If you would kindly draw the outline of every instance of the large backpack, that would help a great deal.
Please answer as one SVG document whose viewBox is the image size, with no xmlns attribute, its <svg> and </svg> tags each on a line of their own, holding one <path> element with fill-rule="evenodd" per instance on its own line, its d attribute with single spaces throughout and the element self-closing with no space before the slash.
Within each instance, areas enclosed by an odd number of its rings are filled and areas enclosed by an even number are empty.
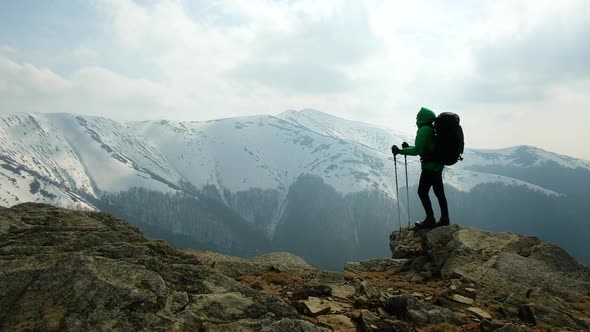
<svg viewBox="0 0 590 332">
<path fill-rule="evenodd" d="M 434 156 L 435 160 L 445 165 L 454 165 L 458 160 L 463 160 L 462 155 L 464 151 L 464 138 L 459 116 L 457 114 L 449 112 L 443 112 L 436 117 L 433 126 L 435 131 L 436 145 Z"/>
</svg>

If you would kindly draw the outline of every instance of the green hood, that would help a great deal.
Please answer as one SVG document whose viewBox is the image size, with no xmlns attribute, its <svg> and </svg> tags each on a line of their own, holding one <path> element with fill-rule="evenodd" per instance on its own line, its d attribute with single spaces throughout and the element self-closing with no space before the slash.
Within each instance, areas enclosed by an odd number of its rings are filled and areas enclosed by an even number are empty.
<svg viewBox="0 0 590 332">
<path fill-rule="evenodd" d="M 432 124 L 436 118 L 436 116 L 434 112 L 428 108 L 422 107 L 418 113 L 416 123 L 419 128 L 422 126 Z"/>
</svg>

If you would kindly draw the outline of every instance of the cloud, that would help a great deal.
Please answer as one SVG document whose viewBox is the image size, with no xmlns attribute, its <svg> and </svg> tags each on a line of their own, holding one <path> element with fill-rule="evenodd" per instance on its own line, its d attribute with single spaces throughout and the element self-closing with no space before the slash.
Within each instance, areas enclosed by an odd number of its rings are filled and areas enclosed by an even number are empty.
<svg viewBox="0 0 590 332">
<path fill-rule="evenodd" d="M 504 132 L 503 140 L 518 140 L 508 124 L 538 112 L 548 113 L 552 107 L 573 116 L 569 109 L 575 101 L 582 107 L 588 106 L 588 100 L 579 96 L 580 87 L 585 87 L 590 74 L 590 48 L 585 32 L 590 30 L 589 5 L 586 0 L 553 1 L 537 0 L 458 2 L 416 0 L 411 2 L 393 1 L 293 0 L 285 1 L 263 0 L 166 1 L 98 0 L 95 6 L 104 34 L 99 41 L 78 38 L 66 56 L 46 53 L 56 59 L 57 68 L 45 68 L 34 61 L 35 57 L 25 57 L 18 42 L 7 41 L 20 52 L 0 51 L 15 61 L 2 57 L 0 83 L 1 98 L 12 101 L 13 109 L 88 112 L 121 118 L 165 118 L 181 120 L 197 120 L 264 113 L 276 114 L 286 109 L 316 108 L 345 118 L 379 124 L 395 123 L 396 129 L 408 132 L 414 131 L 413 117 L 420 106 L 459 112 L 467 119 L 479 118 L 489 122 L 473 121 L 471 125 L 495 127 Z M 472 133 L 481 146 L 497 143 L 480 129 Z M 67 64 L 67 70 L 58 67 L 60 62 Z M 590 121 L 587 115 L 579 115 L 583 121 Z"/>
<path fill-rule="evenodd" d="M 105 29 L 115 37 L 115 44 L 126 57 L 120 61 L 133 62 L 137 56 L 145 63 L 152 63 L 151 72 L 131 80 L 136 84 L 143 80 L 152 82 L 159 91 L 144 86 L 143 90 L 159 97 L 149 110 L 165 104 L 165 109 L 152 113 L 142 112 L 140 117 L 155 116 L 172 119 L 197 120 L 262 113 L 276 114 L 288 108 L 313 107 L 329 110 L 346 109 L 359 106 L 359 97 L 342 93 L 353 91 L 359 80 L 352 68 L 370 56 L 371 38 L 363 38 L 368 28 L 366 16 L 356 14 L 353 7 L 344 8 L 339 1 L 326 1 L 319 5 L 313 1 L 294 2 L 254 1 L 246 3 L 231 1 L 217 1 L 206 7 L 194 8 L 195 3 L 178 1 L 154 1 L 144 7 L 133 1 L 104 1 L 99 3 L 98 8 L 107 16 Z M 355 20 L 359 17 L 360 23 L 350 26 L 348 31 L 338 31 Z M 339 22 L 343 16 L 348 16 L 347 22 Z M 138 93 L 132 98 L 142 98 Z M 151 101 L 155 98 L 144 98 Z"/>
<path fill-rule="evenodd" d="M 138 119 L 138 115 L 145 111 L 149 117 L 157 116 L 164 117 L 167 110 L 179 108 L 178 104 L 171 104 L 166 98 L 162 98 L 162 93 L 166 94 L 167 88 L 161 84 L 145 80 L 132 80 L 105 69 L 97 67 L 84 67 L 74 73 L 69 77 L 64 77 L 46 68 L 39 68 L 31 64 L 19 64 L 7 58 L 0 56 L 0 109 L 4 112 L 67 112 L 92 115 L 100 115 L 122 120 Z"/>
<path fill-rule="evenodd" d="M 354 77 L 348 74 L 356 66 L 361 65 L 374 54 L 381 45 L 370 29 L 367 8 L 358 2 L 339 2 L 326 9 L 322 15 L 312 15 L 309 6 L 283 4 L 278 16 L 284 19 L 288 28 L 278 29 L 269 29 L 261 25 L 257 20 L 267 21 L 265 17 L 251 17 L 251 26 L 256 36 L 250 43 L 251 52 L 244 62 L 238 63 L 232 73 L 232 78 L 244 81 L 256 82 L 262 85 L 281 89 L 288 93 L 317 94 L 341 92 L 345 93 L 355 87 Z"/>
<path fill-rule="evenodd" d="M 8 45 L 0 45 L 0 53 L 6 53 L 13 54 L 17 52 L 17 49 Z"/>
<path fill-rule="evenodd" d="M 38 68 L 30 64 L 18 64 L 11 61 L 7 58 L 0 56 L 0 93 L 6 97 L 14 97 L 28 99 L 40 96 L 58 94 L 68 90 L 72 87 L 69 82 L 53 72 L 49 69 L 45 68 Z"/>
<path fill-rule="evenodd" d="M 270 87 L 274 87 L 283 90 L 287 93 L 294 94 L 319 94 L 341 92 L 352 89 L 351 83 L 344 73 L 335 68 L 328 66 L 316 63 L 294 62 L 296 63 L 265 63 L 257 62 L 249 64 L 243 64 L 233 72 L 233 77 L 242 80 L 255 82 Z"/>
<path fill-rule="evenodd" d="M 84 46 L 80 46 L 74 50 L 73 53 L 77 56 L 83 58 L 95 58 L 98 56 L 98 52 L 95 50 Z"/>
<path fill-rule="evenodd" d="M 587 2 L 572 1 L 566 2 L 564 6 L 557 6 L 553 3 L 542 1 L 537 3 L 524 2 L 514 8 L 506 8 L 502 5 L 494 11 L 499 15 L 509 16 L 505 20 L 513 22 L 502 29 L 494 25 L 475 35 L 472 50 L 474 65 L 473 72 L 457 87 L 467 92 L 466 97 L 475 102 L 503 102 L 510 103 L 537 100 L 541 98 L 550 98 L 546 91 L 557 84 L 569 85 L 578 80 L 584 80 L 590 77 L 590 67 L 587 60 L 590 56 L 590 44 L 585 42 L 590 25 L 588 15 L 590 8 Z M 493 19 L 497 24 L 506 22 L 499 17 Z"/>
</svg>

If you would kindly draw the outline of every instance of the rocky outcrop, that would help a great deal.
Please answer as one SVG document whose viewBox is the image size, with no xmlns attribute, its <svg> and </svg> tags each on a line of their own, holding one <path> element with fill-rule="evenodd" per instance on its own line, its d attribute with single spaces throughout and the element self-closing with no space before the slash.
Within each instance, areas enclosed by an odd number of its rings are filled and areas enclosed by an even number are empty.
<svg viewBox="0 0 590 332">
<path fill-rule="evenodd" d="M 510 233 L 494 233 L 472 228 L 462 228 L 456 225 L 452 225 L 431 230 L 403 230 L 392 233 L 390 246 L 394 257 L 407 260 L 404 275 L 410 280 L 427 283 L 432 280 L 449 280 L 453 282 L 455 295 L 450 300 L 468 305 L 484 304 L 498 309 L 502 318 L 510 319 L 515 318 L 531 326 L 558 326 L 575 330 L 582 330 L 590 328 L 590 311 L 588 306 L 590 297 L 590 267 L 580 263 L 559 247 L 543 242 L 536 238 Z M 481 318 L 490 318 L 477 310 L 469 310 Z"/>
<path fill-rule="evenodd" d="M 130 331 L 135 330 L 158 331 L 258 331 L 262 330 L 319 331 L 317 327 L 299 319 L 297 311 L 280 299 L 245 286 L 205 265 L 192 255 L 184 253 L 165 242 L 145 239 L 139 230 L 105 213 L 71 211 L 28 202 L 0 212 L 0 330 L 7 331 L 29 330 L 42 331 Z"/>
<path fill-rule="evenodd" d="M 247 259 L 190 249 L 179 250 L 165 242 L 146 239 L 140 231 L 123 221 L 104 213 L 71 211 L 38 204 L 22 204 L 0 212 L 0 330 L 86 331 L 276 331 L 299 332 L 332 331 L 509 331 L 590 330 L 590 268 L 577 262 L 561 249 L 533 238 L 505 233 L 492 233 L 453 225 L 428 231 L 401 230 L 391 234 L 391 244 L 394 258 L 348 263 L 344 271 L 324 271 L 313 268 L 300 258 L 288 253 L 273 253 Z"/>
<path fill-rule="evenodd" d="M 261 255 L 250 259 L 231 256 L 209 251 L 202 251 L 194 249 L 184 249 L 185 252 L 195 256 L 203 263 L 215 268 L 218 271 L 232 278 L 238 278 L 242 276 L 254 274 L 260 271 L 267 271 L 282 272 L 297 275 L 305 275 L 312 271 L 317 270 L 299 257 L 293 254 L 285 252 L 278 252 Z"/>
</svg>

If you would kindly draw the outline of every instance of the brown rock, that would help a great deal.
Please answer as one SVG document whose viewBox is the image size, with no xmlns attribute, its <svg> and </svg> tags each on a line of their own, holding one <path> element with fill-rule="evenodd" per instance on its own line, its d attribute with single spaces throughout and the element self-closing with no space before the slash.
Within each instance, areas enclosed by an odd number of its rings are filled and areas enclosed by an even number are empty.
<svg viewBox="0 0 590 332">
<path fill-rule="evenodd" d="M 340 298 L 346 298 L 350 297 L 354 295 L 356 291 L 355 287 L 354 287 L 350 285 L 330 285 L 332 289 L 332 290 L 331 294 L 335 297 Z"/>
<path fill-rule="evenodd" d="M 325 315 L 319 317 L 318 320 L 323 324 L 330 326 L 334 332 L 355 332 L 357 331 L 355 326 L 351 319 L 346 316 L 342 315 Z"/>
<path fill-rule="evenodd" d="M 470 298 L 458 294 L 455 294 L 452 296 L 452 300 L 456 301 L 456 302 L 468 305 L 472 305 L 474 302 L 474 300 Z"/>
<path fill-rule="evenodd" d="M 305 306 L 309 314 L 314 315 L 322 315 L 328 313 L 331 309 L 331 307 L 323 300 L 319 298 L 315 297 L 309 297 L 309 299 L 307 300 L 301 301 Z"/>
<path fill-rule="evenodd" d="M 492 319 L 492 316 L 487 312 L 479 308 L 475 307 L 469 307 L 467 310 L 472 313 L 476 315 L 477 317 L 485 319 Z"/>
<path fill-rule="evenodd" d="M 368 310 L 364 309 L 362 309 L 360 313 L 360 320 L 361 330 L 366 331 L 371 331 L 375 329 L 376 329 L 376 325 L 381 321 L 381 319 Z"/>
</svg>

